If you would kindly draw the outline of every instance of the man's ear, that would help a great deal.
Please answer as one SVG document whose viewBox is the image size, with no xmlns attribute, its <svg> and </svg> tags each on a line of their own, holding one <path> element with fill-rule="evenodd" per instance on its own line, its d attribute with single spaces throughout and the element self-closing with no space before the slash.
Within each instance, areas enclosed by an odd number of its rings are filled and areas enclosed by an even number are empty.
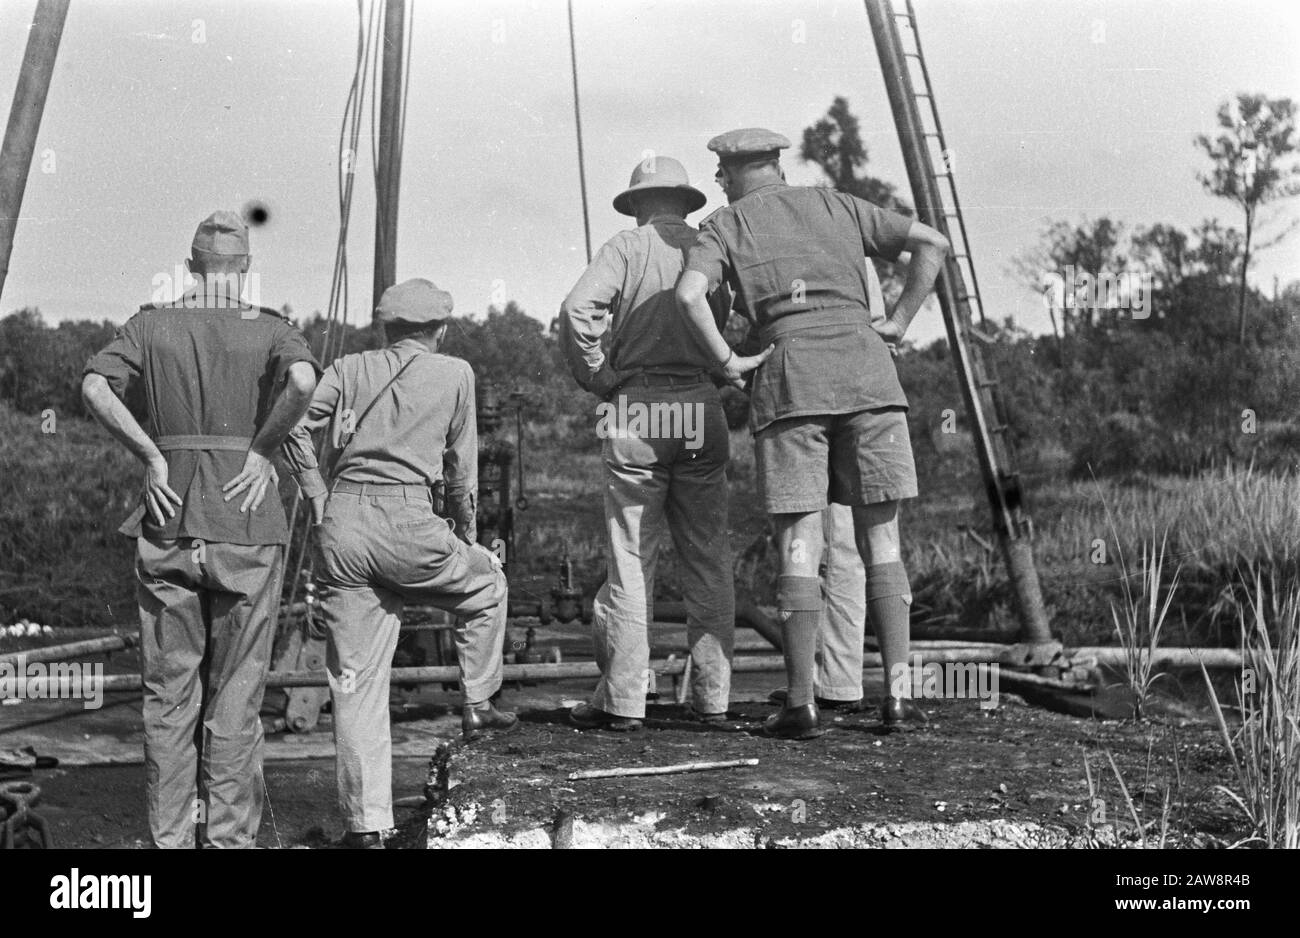
<svg viewBox="0 0 1300 938">
<path fill-rule="evenodd" d="M 439 347 L 444 342 L 449 325 L 448 323 L 444 322 L 438 329 L 435 334 L 436 340 Z"/>
<path fill-rule="evenodd" d="M 240 273 L 247 273 L 251 266 L 252 256 L 252 254 L 245 255 L 243 263 L 240 269 Z"/>
</svg>

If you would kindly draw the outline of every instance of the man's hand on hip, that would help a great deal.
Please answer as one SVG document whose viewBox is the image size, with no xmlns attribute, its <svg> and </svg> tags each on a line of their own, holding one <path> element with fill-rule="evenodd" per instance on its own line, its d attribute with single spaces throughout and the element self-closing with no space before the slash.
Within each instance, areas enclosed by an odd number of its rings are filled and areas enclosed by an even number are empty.
<svg viewBox="0 0 1300 938">
<path fill-rule="evenodd" d="M 160 454 L 147 461 L 144 484 L 144 501 L 151 518 L 160 526 L 165 525 L 168 519 L 175 515 L 175 508 L 182 505 L 182 499 L 168 486 L 169 472 L 165 457 Z"/>
<path fill-rule="evenodd" d="M 770 357 L 776 345 L 772 344 L 757 355 L 749 356 L 743 356 L 737 355 L 733 352 L 724 364 L 719 369 L 721 374 L 728 384 L 738 389 L 744 390 L 744 376 L 758 367 Z"/>
<path fill-rule="evenodd" d="M 904 336 L 905 328 L 892 318 L 887 318 L 882 321 L 873 325 L 878 334 L 882 337 L 888 346 L 892 356 L 896 359 L 899 355 L 901 342 Z"/>
<path fill-rule="evenodd" d="M 273 488 L 278 478 L 271 460 L 251 449 L 247 453 L 242 472 L 223 486 L 224 500 L 228 502 L 241 493 L 248 492 L 239 510 L 242 514 L 251 508 L 254 512 L 259 508 L 269 488 Z"/>
</svg>

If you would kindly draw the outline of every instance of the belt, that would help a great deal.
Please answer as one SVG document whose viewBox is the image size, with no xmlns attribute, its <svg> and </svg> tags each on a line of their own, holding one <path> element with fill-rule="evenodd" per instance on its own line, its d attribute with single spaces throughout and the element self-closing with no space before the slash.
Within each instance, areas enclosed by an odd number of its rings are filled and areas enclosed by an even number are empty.
<svg viewBox="0 0 1300 938">
<path fill-rule="evenodd" d="M 353 494 L 357 496 L 418 498 L 432 502 L 430 487 L 425 484 L 377 483 L 361 483 L 345 481 L 336 481 L 331 488 L 331 493 Z"/>
<path fill-rule="evenodd" d="M 180 450 L 199 450 L 203 451 L 216 450 L 245 452 L 251 447 L 252 439 L 245 437 L 214 435 L 171 435 L 159 437 L 154 443 L 161 452 Z"/>
<path fill-rule="evenodd" d="M 690 375 L 679 375 L 663 373 L 643 372 L 633 375 L 621 384 L 620 387 L 635 386 L 656 387 L 691 386 L 703 383 L 707 380 L 707 373 L 702 370 Z"/>
<path fill-rule="evenodd" d="M 851 325 L 870 326 L 869 311 L 855 307 L 836 307 L 788 314 L 764 325 L 760 332 L 763 348 L 791 332 L 833 325 Z"/>
</svg>

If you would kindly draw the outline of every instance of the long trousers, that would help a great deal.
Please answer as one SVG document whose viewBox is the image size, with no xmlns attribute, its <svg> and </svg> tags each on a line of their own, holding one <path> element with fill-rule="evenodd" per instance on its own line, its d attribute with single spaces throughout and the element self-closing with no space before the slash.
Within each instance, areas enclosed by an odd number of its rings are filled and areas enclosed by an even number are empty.
<svg viewBox="0 0 1300 938">
<path fill-rule="evenodd" d="M 400 616 L 406 600 L 430 605 L 457 616 L 455 636 L 465 702 L 484 702 L 501 687 L 508 590 L 504 574 L 485 548 L 469 546 L 453 536 L 445 520 L 435 515 L 429 497 L 334 493 L 330 495 L 323 520 L 317 529 L 321 556 L 318 580 L 320 605 L 327 632 L 327 668 L 331 690 L 340 808 L 349 830 L 361 833 L 392 828 L 392 770 L 389 695 L 392 659 L 399 636 Z"/>
<path fill-rule="evenodd" d="M 137 542 L 137 591 L 140 614 L 147 804 L 153 843 L 160 848 L 221 847 L 254 847 L 263 807 L 261 706 L 275 631 L 273 616 L 284 570 L 282 545 L 237 545 L 186 539 L 156 540 L 141 537 Z"/>
<path fill-rule="evenodd" d="M 622 717 L 641 718 L 645 713 L 649 660 L 648 624 L 653 616 L 654 582 L 664 535 L 670 536 L 679 560 L 680 585 L 687 616 L 687 636 L 691 666 L 690 690 L 693 709 L 703 713 L 721 713 L 727 709 L 734 642 L 734 581 L 727 521 L 726 465 L 729 457 L 729 436 L 718 390 L 709 382 L 684 387 L 627 387 L 613 404 L 611 419 L 602 425 L 607 545 L 607 579 L 594 601 L 592 634 L 601 675 L 591 705 Z"/>
</svg>

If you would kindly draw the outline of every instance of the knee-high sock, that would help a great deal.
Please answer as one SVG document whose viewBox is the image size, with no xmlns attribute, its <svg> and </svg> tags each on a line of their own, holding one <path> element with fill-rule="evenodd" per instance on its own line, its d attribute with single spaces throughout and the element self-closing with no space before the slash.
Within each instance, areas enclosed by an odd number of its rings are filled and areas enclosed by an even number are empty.
<svg viewBox="0 0 1300 938">
<path fill-rule="evenodd" d="M 887 693 L 898 667 L 906 668 L 910 637 L 910 623 L 909 616 L 911 601 L 910 584 L 904 563 L 896 561 L 866 567 L 866 593 L 868 612 L 882 657 Z M 910 679 L 905 685 L 911 686 Z"/>
<path fill-rule="evenodd" d="M 779 614 L 783 619 L 781 626 L 788 685 L 787 707 L 804 706 L 813 702 L 816 642 L 824 603 L 821 577 L 779 576 L 777 591 L 777 603 Z"/>
</svg>

